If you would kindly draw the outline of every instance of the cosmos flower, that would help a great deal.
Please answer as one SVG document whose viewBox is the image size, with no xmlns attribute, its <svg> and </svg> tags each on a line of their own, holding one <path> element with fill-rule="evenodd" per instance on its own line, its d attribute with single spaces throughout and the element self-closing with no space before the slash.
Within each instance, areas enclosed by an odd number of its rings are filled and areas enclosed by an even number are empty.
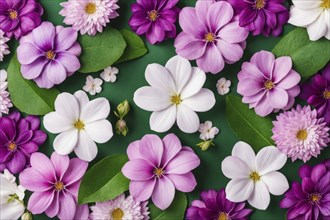
<svg viewBox="0 0 330 220">
<path fill-rule="evenodd" d="M 105 69 L 104 70 L 100 75 L 101 78 L 106 82 L 112 82 L 112 83 L 116 81 L 117 77 L 118 76 L 116 76 L 119 72 L 118 68 L 109 66 Z"/>
<path fill-rule="evenodd" d="M 91 95 L 94 95 L 101 92 L 102 91 L 102 87 L 100 86 L 104 83 L 103 82 L 100 78 L 95 78 L 95 79 L 91 76 L 90 75 L 86 77 L 86 83 L 83 87 L 83 90 L 87 92 Z"/>
<path fill-rule="evenodd" d="M 10 39 L 4 36 L 5 33 L 1 30 L 0 31 L 0 62 L 3 61 L 5 55 L 9 54 L 10 53 L 7 43 Z M 1 81 L 3 79 L 1 78 L 0 78 Z"/>
<path fill-rule="evenodd" d="M 7 90 L 8 85 L 7 78 L 7 72 L 4 70 L 0 70 L 0 118 L 1 118 L 3 114 L 8 114 L 9 112 L 9 108 L 13 107 L 13 105 L 10 98 L 9 97 L 10 94 L 9 93 Z"/>
<path fill-rule="evenodd" d="M 229 93 L 231 84 L 231 81 L 226 79 L 227 78 L 221 77 L 223 78 L 220 78 L 217 82 L 216 86 L 217 90 L 220 95 L 224 95 Z"/>
</svg>

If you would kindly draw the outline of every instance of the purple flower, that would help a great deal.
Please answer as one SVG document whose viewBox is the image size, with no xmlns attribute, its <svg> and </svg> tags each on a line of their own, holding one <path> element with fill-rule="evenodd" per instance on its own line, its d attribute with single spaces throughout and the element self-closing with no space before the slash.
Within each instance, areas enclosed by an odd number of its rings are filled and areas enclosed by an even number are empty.
<svg viewBox="0 0 330 220">
<path fill-rule="evenodd" d="M 179 0 L 137 0 L 137 3 L 132 4 L 131 9 L 133 13 L 129 21 L 129 24 L 132 30 L 136 32 L 139 36 L 140 35 L 146 34 L 147 40 L 152 44 L 159 43 L 163 41 L 168 38 L 174 38 L 176 35 L 176 28 L 175 23 L 180 9 L 176 6 Z"/>
<path fill-rule="evenodd" d="M 52 218 L 57 216 L 61 219 L 67 220 L 74 219 L 79 216 L 83 219 L 87 219 L 89 214 L 87 205 L 80 207 L 77 204 L 78 191 L 81 180 L 88 167 L 88 163 L 77 158 L 71 159 L 67 156 L 60 155 L 55 152 L 52 154 L 50 159 L 44 154 L 38 152 L 31 155 L 31 167 L 26 169 L 19 175 L 20 183 L 22 186 L 33 193 L 29 199 L 27 209 L 34 214 L 39 214 L 45 212 L 48 217 Z"/>
<path fill-rule="evenodd" d="M 301 184 L 297 182 L 293 182 L 292 187 L 289 191 L 286 192 L 285 197 L 280 203 L 280 208 L 288 208 L 286 219 L 291 220 L 298 220 L 302 219 L 307 220 L 323 220 L 330 219 L 330 168 L 329 164 L 330 160 L 328 160 L 313 167 L 306 165 L 301 166 L 299 170 L 299 175 L 302 180 Z"/>
<path fill-rule="evenodd" d="M 26 35 L 26 34 L 40 25 L 41 21 L 41 16 L 43 13 L 43 9 L 41 5 L 34 0 L 0 0 L 0 29 L 4 31 L 7 37 L 11 38 L 14 35 L 17 40 L 22 36 Z"/>
<path fill-rule="evenodd" d="M 330 64 L 329 64 L 320 72 L 322 73 L 317 74 L 312 78 L 310 83 L 305 83 L 302 87 L 302 91 L 300 95 L 301 98 L 307 100 L 308 104 L 312 105 L 313 106 L 317 109 L 318 115 L 320 117 L 324 117 L 327 124 L 328 125 L 330 125 Z"/>
<path fill-rule="evenodd" d="M 228 2 L 196 1 L 196 8 L 188 7 L 183 8 L 179 16 L 179 21 L 180 25 L 183 30 L 177 37 L 174 44 L 177 54 L 189 60 L 196 60 L 198 67 L 205 72 L 210 72 L 215 74 L 221 71 L 224 67 L 225 63 L 233 63 L 238 61 L 243 55 L 243 50 L 245 47 L 245 41 L 248 35 L 248 31 L 241 27 L 240 28 L 238 22 L 234 17 L 234 12 L 232 7 Z"/>
<path fill-rule="evenodd" d="M 14 112 L 6 117 L 1 117 L 0 120 L 0 172 L 7 168 L 11 173 L 16 174 L 22 171 L 25 167 L 29 165 L 30 155 L 38 150 L 39 146 L 43 144 L 47 137 L 46 133 L 40 130 L 39 131 L 40 123 L 40 119 L 34 116 L 29 116 L 25 118 L 21 118 L 20 113 Z"/>
<path fill-rule="evenodd" d="M 32 79 L 42 88 L 50 88 L 63 82 L 67 76 L 71 76 L 76 71 L 80 68 L 80 63 L 77 57 L 81 54 L 81 48 L 77 42 L 77 32 L 70 27 L 66 28 L 59 26 L 54 27 L 53 23 L 47 22 L 43 22 L 40 26 L 27 35 L 21 38 L 19 48 L 18 46 L 17 53 L 18 59 L 21 65 L 21 73 L 25 79 Z"/>
<path fill-rule="evenodd" d="M 177 136 L 173 134 L 169 134 L 162 139 L 155 135 L 145 135 L 141 140 L 131 143 L 128 147 L 127 152 L 129 160 L 122 169 L 123 174 L 131 181 L 129 188 L 130 193 L 133 197 L 135 201 L 140 202 L 148 200 L 151 196 L 154 204 L 159 208 L 163 210 L 169 207 L 173 200 L 175 195 L 175 189 L 184 192 L 191 192 L 197 185 L 194 175 L 191 171 L 201 164 L 198 156 L 188 147 L 182 147 L 181 143 Z"/>
<path fill-rule="evenodd" d="M 249 215 L 253 212 L 251 211 L 253 210 L 245 208 L 245 202 L 239 203 L 234 203 L 226 199 L 225 189 L 221 189 L 218 191 L 212 190 L 204 191 L 200 194 L 201 200 L 196 200 L 192 201 L 191 206 L 187 209 L 186 216 L 186 220 L 228 220 L 226 219 L 235 220 L 247 220 Z"/>
<path fill-rule="evenodd" d="M 227 0 L 234 8 L 236 14 L 239 14 L 239 25 L 245 28 L 249 31 L 251 31 L 253 35 L 258 35 L 262 33 L 263 35 L 267 36 L 271 35 L 278 36 L 282 33 L 282 26 L 288 22 L 289 16 L 289 12 L 287 8 L 282 4 L 286 1 L 282 0 Z"/>
<path fill-rule="evenodd" d="M 239 83 L 238 83 L 237 92 L 243 96 L 243 103 L 248 103 L 250 108 L 255 108 L 255 112 L 259 115 L 263 117 L 274 111 L 275 112 L 279 111 L 280 109 L 287 110 L 293 106 L 295 98 L 299 93 L 300 89 L 298 84 L 301 78 L 299 74 L 292 69 L 292 61 L 290 57 L 286 56 L 280 57 L 276 59 L 272 53 L 267 51 L 261 51 L 254 54 L 249 62 L 243 62 L 242 69 L 238 74 Z"/>
</svg>

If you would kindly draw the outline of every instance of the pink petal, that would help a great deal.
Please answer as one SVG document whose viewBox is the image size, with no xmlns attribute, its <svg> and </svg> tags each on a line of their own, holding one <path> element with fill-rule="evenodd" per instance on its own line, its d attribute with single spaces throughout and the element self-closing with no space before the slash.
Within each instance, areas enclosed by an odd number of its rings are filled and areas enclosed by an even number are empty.
<svg viewBox="0 0 330 220">
<path fill-rule="evenodd" d="M 213 3 L 213 1 L 208 1 L 208 0 L 206 1 L 197 1 L 195 5 L 196 13 L 199 21 L 201 21 L 201 23 L 206 24 L 207 24 L 207 19 L 208 11 L 210 7 Z"/>
<path fill-rule="evenodd" d="M 54 196 L 54 192 L 51 190 L 44 192 L 34 192 L 29 199 L 27 208 L 33 214 L 40 214 L 42 213 L 49 207 L 53 200 Z"/>
<path fill-rule="evenodd" d="M 245 96 L 253 96 L 264 90 L 261 83 L 259 81 L 252 79 L 248 78 L 250 79 L 247 79 L 239 81 L 237 88 L 237 92 L 242 95 Z"/>
<path fill-rule="evenodd" d="M 238 44 L 232 44 L 222 40 L 219 40 L 217 45 L 222 54 L 225 59 L 231 61 L 231 62 L 235 62 L 242 58 L 243 55 L 243 51 L 242 47 Z"/>
<path fill-rule="evenodd" d="M 179 22 L 181 27 L 184 32 L 193 34 L 195 37 L 195 38 L 199 39 L 201 33 L 206 33 L 207 31 L 206 27 L 201 22 L 197 17 L 195 8 L 190 7 L 186 7 L 182 9 L 179 15 Z"/>
<path fill-rule="evenodd" d="M 20 44 L 20 45 L 17 49 L 17 57 L 20 63 L 21 64 L 23 65 L 30 64 L 38 58 L 42 56 L 44 56 L 42 51 L 41 51 L 35 47 L 35 46 L 30 43 L 23 43 L 25 44 Z"/>
<path fill-rule="evenodd" d="M 146 135 L 142 138 L 140 142 L 140 146 L 139 151 L 140 149 L 140 154 L 143 155 L 144 160 L 145 159 L 155 166 L 160 166 L 160 165 L 162 158 L 164 149 L 162 140 L 156 135 L 150 134 L 151 135 Z"/>
<path fill-rule="evenodd" d="M 240 27 L 238 21 L 233 22 L 229 23 L 222 28 L 219 32 L 218 36 L 222 39 L 229 43 L 240 43 L 246 40 L 247 37 L 249 32 L 244 29 L 245 28 Z"/>
<path fill-rule="evenodd" d="M 32 168 L 27 168 L 21 172 L 19 176 L 20 182 L 21 185 L 25 188 L 30 191 L 37 192 L 43 192 L 48 190 L 52 188 L 52 183 L 48 180 L 43 177 L 36 169 Z"/>
<path fill-rule="evenodd" d="M 65 51 L 73 46 L 73 44 L 77 41 L 78 33 L 70 27 L 58 29 L 58 27 L 56 27 L 56 30 L 57 34 L 55 40 L 56 49 L 55 47 L 56 52 L 63 51 Z"/>
<path fill-rule="evenodd" d="M 176 53 L 181 56 L 187 58 L 185 59 L 194 60 L 200 58 L 204 53 L 207 45 L 204 41 L 200 39 L 196 39 L 190 34 L 183 32 L 182 32 L 176 37 L 174 45 L 176 49 Z"/>
<path fill-rule="evenodd" d="M 63 193 L 61 193 L 59 198 L 60 208 L 58 213 L 58 217 L 61 219 L 69 220 L 73 219 L 75 212 L 76 208 L 76 204 L 75 200 L 71 194 Z"/>
<path fill-rule="evenodd" d="M 232 18 L 234 13 L 233 9 L 229 3 L 225 1 L 221 1 L 211 5 L 211 6 L 209 9 L 207 14 L 208 26 L 213 33 L 217 32 L 222 27 L 229 22 Z M 196 22 L 192 22 L 193 24 Z"/>
<path fill-rule="evenodd" d="M 289 72 L 292 68 L 292 62 L 290 57 L 288 56 L 284 56 L 276 59 L 274 63 L 273 72 L 272 78 L 275 83 L 276 83 L 282 80 Z"/>
<path fill-rule="evenodd" d="M 70 160 L 70 163 L 68 168 L 63 176 L 63 182 L 67 185 L 69 185 L 78 181 L 81 180 L 81 179 L 85 173 L 88 167 L 88 162 L 82 160 L 78 158 L 74 158 Z"/>
<path fill-rule="evenodd" d="M 190 173 L 183 174 L 177 175 L 179 174 L 170 174 L 166 175 L 173 183 L 176 189 L 183 192 L 190 192 L 194 190 L 197 185 L 196 179 L 195 178 L 192 172 L 188 172 Z"/>
<path fill-rule="evenodd" d="M 80 67 L 80 63 L 77 57 L 69 53 L 63 52 L 61 52 L 56 54 L 56 61 L 57 61 L 62 65 L 63 65 L 66 71 L 69 72 L 73 72 L 77 71 Z"/>
<path fill-rule="evenodd" d="M 55 182 L 56 178 L 55 177 L 55 170 L 53 165 L 50 159 L 45 155 L 41 153 L 37 152 L 31 155 L 30 162 L 31 166 L 39 172 L 44 178 L 50 182 Z"/>
<path fill-rule="evenodd" d="M 300 82 L 301 78 L 299 74 L 295 71 L 291 69 L 289 73 L 283 78 L 282 79 L 282 80 L 277 83 L 276 87 L 279 87 L 283 89 L 289 89 L 295 86 Z"/>
<path fill-rule="evenodd" d="M 86 205 L 79 205 L 77 206 L 75 214 L 73 219 L 78 220 L 90 219 L 88 218 L 89 214 L 89 209 L 88 205 L 84 204 Z"/>
<path fill-rule="evenodd" d="M 270 102 L 269 93 L 266 93 L 266 95 L 256 103 L 255 110 L 256 113 L 260 116 L 264 117 L 269 114 L 275 109 L 271 107 Z"/>
<path fill-rule="evenodd" d="M 165 168 L 166 173 L 169 174 L 184 174 L 189 172 L 199 166 L 200 162 L 200 160 L 198 156 L 195 153 L 186 151 L 180 151 L 175 158 L 171 160 Z"/>
<path fill-rule="evenodd" d="M 276 88 L 276 87 L 269 91 L 270 104 L 273 108 L 280 109 L 284 108 L 288 103 L 289 99 L 288 93 L 284 90 L 280 88 Z"/>
<path fill-rule="evenodd" d="M 271 79 L 271 75 L 274 61 L 275 61 L 275 57 L 271 52 L 265 51 L 261 51 L 254 54 L 251 59 L 251 63 L 252 63 L 257 66 L 257 67 L 263 74 L 266 78 Z"/>
<path fill-rule="evenodd" d="M 208 45 L 205 52 L 203 56 L 196 60 L 198 67 L 202 69 L 205 72 L 210 72 L 214 74 L 218 73 L 219 72 L 223 69 L 225 64 L 221 53 L 217 46 L 215 44 L 211 44 L 209 45 Z"/>
<path fill-rule="evenodd" d="M 154 174 L 153 173 L 154 167 L 147 161 L 143 159 L 136 159 L 127 162 L 122 169 L 123 174 L 129 179 L 131 180 L 142 181 L 148 180 L 152 178 L 153 178 Z"/>
<path fill-rule="evenodd" d="M 162 164 L 164 164 L 164 166 L 178 154 L 182 148 L 181 142 L 180 141 L 178 137 L 174 134 L 168 134 L 163 138 L 164 148 L 163 156 L 162 160 Z"/>
<path fill-rule="evenodd" d="M 51 218 L 55 217 L 58 214 L 59 210 L 59 198 L 60 192 L 55 191 L 54 196 L 54 198 L 52 202 L 49 206 L 45 211 L 46 215 Z"/>
<path fill-rule="evenodd" d="M 139 146 L 140 140 L 136 141 L 135 141 L 131 143 L 130 143 L 127 149 L 127 153 L 129 160 L 139 159 L 143 159 L 143 158 L 140 153 L 139 148 Z"/>
<path fill-rule="evenodd" d="M 38 58 L 30 64 L 26 65 L 22 65 L 21 67 L 21 71 L 22 75 L 25 79 L 35 79 L 40 76 L 40 75 L 43 71 L 48 61 L 44 57 L 40 57 Z"/>
<path fill-rule="evenodd" d="M 40 26 L 32 31 L 34 42 L 41 50 L 45 52 L 54 49 L 54 48 L 55 28 L 53 24 L 49 22 L 43 22 Z"/>
<path fill-rule="evenodd" d="M 46 65 L 45 69 L 42 74 L 46 74 L 45 75 L 49 81 L 50 81 L 56 85 L 61 83 L 65 80 L 67 76 L 66 71 L 63 65 L 53 60 Z"/>
<path fill-rule="evenodd" d="M 152 192 L 153 193 L 156 182 L 156 178 L 146 181 L 131 181 L 129 187 L 129 191 L 130 193 L 133 197 L 135 201 L 140 202 L 148 200 L 151 196 Z"/>
<path fill-rule="evenodd" d="M 172 182 L 167 177 L 163 176 L 161 179 L 160 177 L 156 183 L 154 190 L 152 194 L 152 200 L 155 205 L 162 210 L 164 210 L 170 206 L 174 198 L 175 194 L 175 188 Z"/>
<path fill-rule="evenodd" d="M 65 156 L 57 154 L 55 151 L 51 156 L 51 160 L 55 169 L 56 175 L 60 180 L 61 180 L 63 176 L 67 170 L 68 169 L 70 160 L 68 156 L 66 154 Z"/>
</svg>

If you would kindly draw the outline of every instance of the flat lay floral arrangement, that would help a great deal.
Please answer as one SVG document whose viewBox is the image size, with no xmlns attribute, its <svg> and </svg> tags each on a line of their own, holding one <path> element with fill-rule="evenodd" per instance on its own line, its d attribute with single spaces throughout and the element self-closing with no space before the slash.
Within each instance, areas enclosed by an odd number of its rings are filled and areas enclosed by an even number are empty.
<svg viewBox="0 0 330 220">
<path fill-rule="evenodd" d="M 0 219 L 20 219 L 24 220 L 57 218 L 64 220 L 76 219 L 148 220 L 231 220 L 253 219 L 258 220 L 285 219 L 330 220 L 330 127 L 330 0 L 324 0 L 196 0 L 0 0 Z"/>
</svg>

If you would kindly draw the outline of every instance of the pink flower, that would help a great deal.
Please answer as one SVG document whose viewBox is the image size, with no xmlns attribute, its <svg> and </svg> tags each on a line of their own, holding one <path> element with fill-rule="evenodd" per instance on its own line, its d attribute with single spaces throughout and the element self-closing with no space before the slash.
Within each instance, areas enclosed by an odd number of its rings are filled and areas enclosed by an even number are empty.
<svg viewBox="0 0 330 220">
<path fill-rule="evenodd" d="M 19 177 L 21 185 L 28 190 L 33 192 L 28 202 L 28 210 L 32 212 L 32 214 L 39 214 L 45 212 L 48 217 L 52 218 L 58 215 L 58 218 L 67 220 L 74 219 L 79 216 L 82 219 L 87 219 L 89 214 L 87 205 L 81 206 L 77 205 L 78 190 L 80 185 L 81 180 L 88 166 L 88 163 L 77 158 L 69 159 L 69 157 L 60 155 L 54 152 L 50 159 L 45 155 L 41 153 L 33 153 L 30 160 L 31 167 L 24 170 Z"/>
<path fill-rule="evenodd" d="M 189 60 L 196 60 L 198 67 L 205 72 L 210 72 L 215 74 L 221 71 L 224 67 L 225 63 L 233 63 L 241 59 L 245 45 L 245 41 L 248 35 L 248 31 L 239 26 L 239 22 L 234 19 L 234 12 L 232 7 L 228 2 L 222 1 L 218 2 L 208 1 L 197 1 L 195 8 L 189 7 L 183 8 L 179 16 L 179 22 L 183 32 L 180 33 L 175 40 L 175 45 L 177 54 Z"/>
<path fill-rule="evenodd" d="M 188 147 L 182 147 L 181 143 L 177 136 L 173 134 L 169 134 L 162 139 L 155 135 L 145 135 L 141 140 L 131 143 L 127 150 L 129 161 L 124 166 L 122 170 L 123 174 L 131 181 L 129 189 L 130 193 L 137 202 L 147 201 L 151 197 L 154 204 L 159 208 L 163 210 L 169 207 L 173 200 L 175 195 L 175 189 L 184 192 L 191 192 L 197 185 L 194 175 L 191 171 L 200 165 L 200 161 L 197 155 Z"/>
<path fill-rule="evenodd" d="M 301 78 L 299 74 L 292 69 L 292 61 L 290 57 L 286 56 L 280 57 L 276 59 L 272 53 L 267 51 L 261 51 L 254 54 L 249 62 L 243 62 L 242 69 L 238 74 L 239 83 L 238 83 L 237 92 L 243 96 L 243 103 L 248 103 L 250 108 L 255 108 L 255 112 L 259 115 L 263 117 L 274 111 L 275 112 L 279 111 L 280 109 L 287 110 L 293 106 L 295 97 L 301 92 L 298 84 Z"/>
</svg>

